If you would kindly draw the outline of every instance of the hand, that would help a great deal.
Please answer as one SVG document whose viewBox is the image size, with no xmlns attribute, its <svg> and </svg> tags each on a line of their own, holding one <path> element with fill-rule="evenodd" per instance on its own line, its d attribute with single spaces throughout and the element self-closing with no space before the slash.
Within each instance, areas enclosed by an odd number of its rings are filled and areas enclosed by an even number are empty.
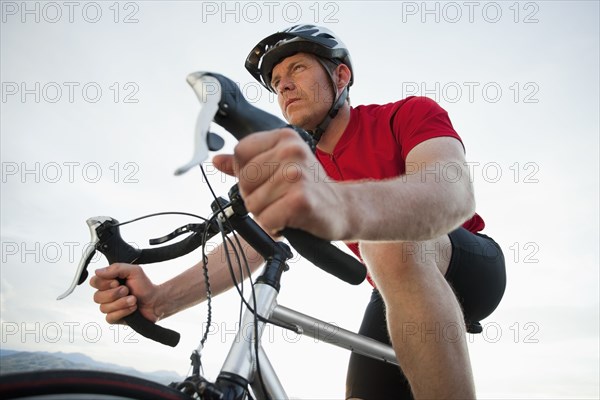
<svg viewBox="0 0 600 400">
<path fill-rule="evenodd" d="M 94 301 L 100 305 L 100 311 L 106 314 L 106 321 L 110 323 L 120 323 L 123 318 L 138 309 L 145 318 L 156 323 L 161 316 L 155 313 L 158 294 L 158 286 L 153 284 L 140 267 L 141 266 L 121 263 L 115 263 L 108 267 L 96 270 L 94 275 L 90 280 L 90 285 L 98 290 L 94 293 Z M 117 278 L 126 279 L 126 285 L 120 285 Z"/>
<path fill-rule="evenodd" d="M 217 155 L 213 160 L 215 167 L 221 171 L 238 177 L 240 190 L 247 209 L 272 236 L 286 227 L 302 229 L 327 240 L 342 240 L 348 236 L 348 220 L 345 216 L 345 206 L 342 185 L 331 180 L 309 148 L 296 132 L 288 128 L 256 133 L 241 140 L 234 150 L 234 155 Z"/>
</svg>

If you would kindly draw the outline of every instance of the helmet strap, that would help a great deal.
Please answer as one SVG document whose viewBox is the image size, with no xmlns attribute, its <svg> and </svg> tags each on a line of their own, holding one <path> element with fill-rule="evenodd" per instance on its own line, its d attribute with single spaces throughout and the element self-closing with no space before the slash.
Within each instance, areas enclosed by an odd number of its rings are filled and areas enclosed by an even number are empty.
<svg viewBox="0 0 600 400">
<path fill-rule="evenodd" d="M 326 130 L 331 122 L 337 115 L 348 95 L 348 89 L 349 88 L 345 87 L 338 97 L 321 123 L 320 122 L 314 130 L 307 130 L 312 136 L 316 143 L 318 143 L 323 134 Z"/>
<path fill-rule="evenodd" d="M 348 96 L 348 87 L 346 86 L 342 92 L 337 97 L 324 119 L 317 126 L 314 130 L 307 130 L 311 135 L 315 141 L 315 144 L 318 143 L 323 134 L 326 130 L 333 119 L 335 118 Z M 317 57 L 318 61 L 323 67 L 327 73 L 330 79 L 332 86 L 332 90 L 335 91 L 336 85 L 334 78 L 333 73 L 327 66 L 323 60 L 319 57 Z M 334 59 L 330 61 L 332 61 L 337 64 Z"/>
</svg>

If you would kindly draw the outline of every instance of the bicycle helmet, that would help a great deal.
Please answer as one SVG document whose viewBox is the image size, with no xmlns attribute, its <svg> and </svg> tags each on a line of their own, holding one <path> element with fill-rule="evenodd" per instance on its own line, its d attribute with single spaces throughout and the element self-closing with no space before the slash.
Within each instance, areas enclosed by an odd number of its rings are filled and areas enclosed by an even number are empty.
<svg viewBox="0 0 600 400">
<path fill-rule="evenodd" d="M 349 83 L 339 96 L 335 100 L 331 108 L 322 122 L 311 133 L 317 142 L 330 123 L 336 115 L 348 96 L 348 89 L 353 83 L 353 70 L 349 52 L 344 43 L 332 32 L 326 28 L 313 25 L 296 25 L 266 37 L 255 46 L 246 58 L 245 67 L 255 79 L 271 92 L 275 92 L 270 83 L 273 68 L 283 59 L 299 52 L 309 53 L 315 55 L 328 74 L 332 84 L 336 84 L 332 73 L 323 60 L 330 60 L 336 65 L 343 63 L 350 69 L 351 75 Z"/>
<path fill-rule="evenodd" d="M 283 31 L 270 35 L 257 44 L 247 57 L 245 67 L 252 75 L 256 79 L 269 90 L 275 92 L 270 84 L 272 71 L 275 65 L 285 58 L 299 52 L 310 53 L 323 58 L 331 60 L 338 64 L 342 63 L 348 66 L 351 72 L 353 72 L 349 51 L 343 42 L 332 32 L 326 28 L 313 25 L 295 25 Z M 353 74 L 348 85 L 353 85 Z"/>
</svg>

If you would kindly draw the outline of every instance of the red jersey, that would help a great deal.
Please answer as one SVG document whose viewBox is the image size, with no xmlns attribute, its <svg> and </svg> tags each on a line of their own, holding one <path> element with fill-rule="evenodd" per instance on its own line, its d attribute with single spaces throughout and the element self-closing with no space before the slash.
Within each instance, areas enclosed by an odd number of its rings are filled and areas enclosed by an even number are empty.
<svg viewBox="0 0 600 400">
<path fill-rule="evenodd" d="M 446 111 L 434 101 L 425 97 L 409 97 L 398 102 L 381 105 L 367 105 L 351 108 L 350 121 L 331 155 L 318 149 L 316 155 L 328 175 L 335 180 L 345 181 L 371 179 L 378 180 L 400 176 L 405 173 L 405 161 L 408 154 L 416 145 L 426 140 L 437 137 L 453 137 L 462 142 L 452 125 Z M 472 232 L 479 232 L 485 227 L 484 220 L 476 214 L 463 224 L 464 228 Z M 359 257 L 358 243 L 351 243 L 347 246 Z"/>
</svg>

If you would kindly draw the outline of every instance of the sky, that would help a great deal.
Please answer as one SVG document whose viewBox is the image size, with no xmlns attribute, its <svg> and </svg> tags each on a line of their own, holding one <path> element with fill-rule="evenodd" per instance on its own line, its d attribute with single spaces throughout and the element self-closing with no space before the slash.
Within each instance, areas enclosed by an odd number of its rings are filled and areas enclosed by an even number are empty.
<svg viewBox="0 0 600 400">
<path fill-rule="evenodd" d="M 336 32 L 351 50 L 355 78 L 350 97 L 353 105 L 392 102 L 411 95 L 430 96 L 446 109 L 466 148 L 476 194 L 477 210 L 487 223 L 484 232 L 501 244 L 507 261 L 508 286 L 502 304 L 483 323 L 484 333 L 468 337 L 478 395 L 482 398 L 599 398 L 599 184 L 599 5 L 598 1 L 456 2 L 211 2 L 178 1 L 80 2 L 2 1 L 0 38 L 1 108 L 1 270 L 0 313 L 2 349 L 80 352 L 102 360 L 149 371 L 163 369 L 186 374 L 189 356 L 206 328 L 207 305 L 201 305 L 164 320 L 162 325 L 182 332 L 182 341 L 175 350 L 149 341 L 122 326 L 108 326 L 92 299 L 93 291 L 87 282 L 60 303 L 55 298 L 67 289 L 90 236 L 84 220 L 106 214 L 122 221 L 158 211 L 185 211 L 207 216 L 212 197 L 198 169 L 177 177 L 172 173 L 191 159 L 194 126 L 199 104 L 184 78 L 194 71 L 216 71 L 236 81 L 251 104 L 280 116 L 277 103 L 243 68 L 248 51 L 263 37 L 297 23 L 318 23 Z M 263 343 L 289 395 L 295 398 L 343 398 L 348 352 L 271 327 Z M 371 291 L 368 283 L 350 287 L 295 257 L 283 279 L 279 304 L 356 331 Z M 207 376 L 216 377 L 232 340 L 239 308 L 238 294 L 230 291 L 213 300 L 213 322 L 203 356 Z M 140 247 L 192 220 L 181 216 L 159 217 L 123 227 L 123 237 Z M 144 268 L 155 283 L 161 283 L 194 264 L 201 257 L 198 253 Z M 216 192 L 224 196 L 234 181 L 213 170 L 209 160 L 205 165 Z M 236 141 L 218 126 L 213 128 L 227 140 L 223 152 L 231 151 Z M 106 259 L 96 256 L 90 269 L 106 266 Z"/>
</svg>

